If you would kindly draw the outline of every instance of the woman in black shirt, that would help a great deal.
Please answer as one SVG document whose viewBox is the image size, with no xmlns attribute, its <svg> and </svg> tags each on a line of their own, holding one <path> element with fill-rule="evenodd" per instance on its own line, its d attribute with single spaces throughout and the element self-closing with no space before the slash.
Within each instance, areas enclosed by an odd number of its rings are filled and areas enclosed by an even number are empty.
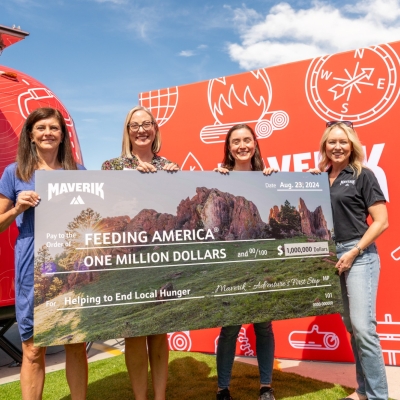
<svg viewBox="0 0 400 400">
<path fill-rule="evenodd" d="M 351 342 L 356 364 L 356 375 L 358 387 L 347 399 L 368 400 L 377 399 L 388 399 L 388 390 L 384 363 L 378 335 L 376 331 L 376 299 L 380 268 L 379 256 L 374 242 L 388 228 L 388 221 L 385 198 L 372 171 L 363 166 L 364 154 L 361 144 L 350 121 L 330 121 L 327 126 L 320 143 L 321 160 L 319 164 L 319 170 L 328 172 L 329 176 L 335 238 L 338 260 L 336 267 L 339 271 L 344 307 L 344 322 L 351 337 Z M 366 222 L 369 215 L 372 220 L 371 226 Z"/>
</svg>

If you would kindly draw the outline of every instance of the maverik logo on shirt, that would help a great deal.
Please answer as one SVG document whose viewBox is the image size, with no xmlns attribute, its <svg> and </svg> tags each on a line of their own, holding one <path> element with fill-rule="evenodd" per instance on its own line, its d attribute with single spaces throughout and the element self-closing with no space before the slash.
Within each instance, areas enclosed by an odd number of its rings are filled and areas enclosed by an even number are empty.
<svg viewBox="0 0 400 400">
<path fill-rule="evenodd" d="M 340 182 L 340 186 L 342 185 L 349 186 L 349 184 L 355 185 L 355 180 L 343 180 Z"/>
<path fill-rule="evenodd" d="M 103 187 L 104 183 L 48 183 L 48 200 L 51 200 L 53 196 L 57 196 L 64 193 L 81 192 L 91 193 L 104 199 L 104 194 Z M 79 194 L 78 196 L 73 198 L 70 204 L 84 204 L 84 202 Z"/>
</svg>

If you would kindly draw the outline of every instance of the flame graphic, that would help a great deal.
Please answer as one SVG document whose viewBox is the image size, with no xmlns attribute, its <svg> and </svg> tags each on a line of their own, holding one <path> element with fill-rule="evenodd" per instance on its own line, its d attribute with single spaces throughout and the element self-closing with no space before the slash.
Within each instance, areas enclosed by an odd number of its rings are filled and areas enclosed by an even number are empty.
<svg viewBox="0 0 400 400">
<path fill-rule="evenodd" d="M 203 127 L 200 132 L 200 139 L 206 144 L 223 143 L 229 130 L 235 125 L 241 123 L 247 124 L 253 128 L 255 133 L 258 138 L 263 139 L 267 138 L 276 130 L 282 130 L 289 124 L 289 116 L 285 111 L 281 110 L 269 111 L 270 104 L 272 99 L 272 87 L 267 72 L 263 69 L 242 74 L 229 77 L 223 77 L 209 81 L 208 90 L 208 101 L 210 109 L 215 119 L 213 125 L 208 125 Z"/>
<path fill-rule="evenodd" d="M 215 118 L 216 122 L 220 124 L 231 123 L 235 121 L 248 120 L 260 120 L 267 113 L 272 97 L 272 88 L 267 74 L 265 70 L 261 70 L 253 71 L 239 76 L 231 77 L 224 77 L 209 81 L 208 93 L 209 107 Z"/>
</svg>

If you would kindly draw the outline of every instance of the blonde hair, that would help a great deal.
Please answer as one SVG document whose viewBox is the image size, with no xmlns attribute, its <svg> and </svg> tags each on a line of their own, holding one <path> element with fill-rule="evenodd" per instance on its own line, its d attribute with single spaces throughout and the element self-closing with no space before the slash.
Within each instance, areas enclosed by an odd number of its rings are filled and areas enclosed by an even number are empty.
<svg viewBox="0 0 400 400">
<path fill-rule="evenodd" d="M 322 136 L 320 143 L 320 152 L 321 158 L 318 166 L 321 171 L 325 171 L 331 166 L 331 162 L 326 153 L 326 144 L 329 134 L 333 129 L 337 127 L 343 130 L 347 136 L 352 145 L 352 148 L 349 160 L 349 165 L 353 170 L 357 177 L 359 176 L 362 170 L 363 166 L 364 157 L 364 152 L 361 143 L 355 130 L 351 128 L 345 124 L 339 122 L 327 128 L 326 128 Z"/>
<path fill-rule="evenodd" d="M 125 121 L 123 129 L 122 148 L 121 157 L 132 158 L 132 146 L 129 135 L 129 129 L 128 124 L 129 124 L 133 114 L 138 111 L 145 111 L 150 117 L 154 127 L 155 131 L 155 136 L 154 140 L 152 144 L 152 151 L 155 155 L 160 151 L 161 147 L 161 134 L 157 123 L 155 119 L 150 110 L 145 107 L 141 106 L 136 106 L 130 110 L 127 115 Z"/>
</svg>

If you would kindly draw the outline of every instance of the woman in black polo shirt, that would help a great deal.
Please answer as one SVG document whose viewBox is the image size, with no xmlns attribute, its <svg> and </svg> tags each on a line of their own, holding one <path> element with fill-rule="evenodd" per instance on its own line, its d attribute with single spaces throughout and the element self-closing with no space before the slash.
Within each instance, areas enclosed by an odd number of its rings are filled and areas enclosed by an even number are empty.
<svg viewBox="0 0 400 400">
<path fill-rule="evenodd" d="M 358 387 L 347 399 L 377 399 L 381 400 L 388 399 L 388 390 L 384 363 L 378 335 L 376 331 L 376 299 L 380 267 L 379 257 L 374 241 L 388 228 L 388 221 L 385 198 L 372 171 L 362 165 L 364 158 L 363 149 L 350 121 L 330 121 L 327 126 L 320 143 L 321 160 L 318 169 L 329 172 L 330 189 L 333 217 L 334 231 L 338 260 L 336 267 L 339 271 L 344 307 L 344 322 L 348 331 L 351 335 L 351 342 L 356 364 L 356 375 Z M 366 222 L 369 215 L 372 220 L 371 226 Z"/>
</svg>

